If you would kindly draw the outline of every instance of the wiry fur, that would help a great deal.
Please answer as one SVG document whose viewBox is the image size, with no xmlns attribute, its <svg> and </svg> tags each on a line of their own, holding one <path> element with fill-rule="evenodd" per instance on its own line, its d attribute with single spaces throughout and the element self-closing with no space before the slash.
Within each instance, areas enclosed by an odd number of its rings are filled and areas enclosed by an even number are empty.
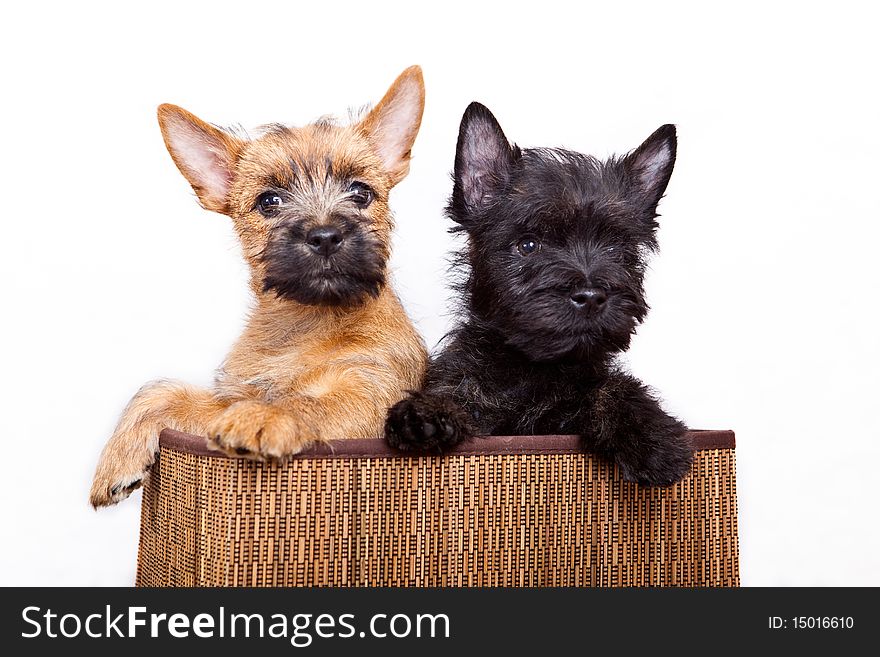
<svg viewBox="0 0 880 657">
<path fill-rule="evenodd" d="M 424 346 L 385 279 L 392 223 L 387 194 L 408 172 L 411 147 L 420 125 L 425 93 L 419 67 L 405 70 L 374 109 L 354 124 L 341 126 L 325 120 L 300 128 L 271 126 L 252 139 L 211 127 L 183 109 L 165 104 L 159 108 L 159 121 L 172 158 L 196 191 L 203 207 L 231 216 L 251 272 L 250 286 L 256 300 L 245 329 L 224 362 L 210 390 L 171 381 L 149 383 L 132 399 L 102 454 L 91 491 L 91 503 L 97 507 L 118 502 L 140 485 L 156 455 L 159 431 L 166 427 L 209 436 L 216 449 L 257 458 L 284 458 L 319 440 L 381 436 L 386 409 L 403 397 L 405 390 L 421 386 L 426 356 Z M 337 253 L 327 256 L 311 252 L 303 240 L 312 227 L 335 226 L 344 238 Z M 351 183 L 368 185 L 374 198 L 366 208 L 353 203 Z M 259 197 L 268 191 L 277 195 L 281 203 L 267 212 L 260 212 Z"/>
<path fill-rule="evenodd" d="M 520 149 L 509 144 L 490 111 L 474 102 L 463 117 L 456 158 L 453 193 L 447 212 L 459 231 L 467 232 L 468 246 L 458 259 L 461 320 L 447 338 L 444 349 L 429 365 L 424 389 L 391 408 L 386 425 L 386 439 L 400 449 L 443 448 L 478 434 L 511 435 L 581 433 L 586 447 L 615 460 L 628 480 L 659 485 L 674 483 L 689 470 L 692 449 L 685 437 L 685 426 L 662 410 L 649 389 L 615 365 L 615 355 L 628 348 L 632 334 L 649 309 L 642 289 L 646 256 L 656 249 L 656 206 L 664 192 L 674 163 L 676 142 L 674 126 L 663 126 L 632 154 L 603 161 L 563 149 Z M 601 299 L 595 306 L 576 305 L 583 299 Z M 524 244 L 537 250 L 524 254 L 518 246 Z"/>
</svg>

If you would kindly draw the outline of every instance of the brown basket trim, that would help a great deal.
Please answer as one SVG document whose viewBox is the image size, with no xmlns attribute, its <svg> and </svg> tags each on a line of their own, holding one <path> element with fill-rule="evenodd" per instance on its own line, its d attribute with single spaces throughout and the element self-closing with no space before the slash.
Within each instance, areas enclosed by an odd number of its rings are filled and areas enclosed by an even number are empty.
<svg viewBox="0 0 880 657">
<path fill-rule="evenodd" d="M 579 435 L 547 435 L 543 436 L 493 436 L 481 437 L 462 444 L 448 451 L 449 454 L 464 455 L 557 454 L 575 453 L 582 450 Z M 350 439 L 346 440 L 335 440 L 315 446 L 299 454 L 294 458 L 380 458 L 430 455 L 430 453 L 402 452 L 389 447 L 383 439 Z M 160 446 L 189 454 L 222 458 L 234 458 L 208 448 L 206 438 L 165 428 L 160 435 Z M 688 434 L 692 441 L 695 451 L 717 449 L 735 449 L 735 433 L 729 430 L 692 430 Z"/>
</svg>

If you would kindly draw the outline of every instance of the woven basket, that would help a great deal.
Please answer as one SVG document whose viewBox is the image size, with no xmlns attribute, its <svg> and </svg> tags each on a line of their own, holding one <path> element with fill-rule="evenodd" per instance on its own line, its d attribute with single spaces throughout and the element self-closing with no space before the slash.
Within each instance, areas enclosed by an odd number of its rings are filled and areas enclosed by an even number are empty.
<svg viewBox="0 0 880 657">
<path fill-rule="evenodd" d="M 493 437 L 475 440 L 446 455 L 411 456 L 392 451 L 380 440 L 349 440 L 321 446 L 284 464 L 229 458 L 207 450 L 204 439 L 168 430 L 161 434 L 159 458 L 144 489 L 137 575 L 138 586 L 738 586 L 739 574 L 734 434 L 727 431 L 692 432 L 696 458 L 691 474 L 675 486 L 664 489 L 642 487 L 623 481 L 616 466 L 579 450 L 577 436 Z"/>
</svg>

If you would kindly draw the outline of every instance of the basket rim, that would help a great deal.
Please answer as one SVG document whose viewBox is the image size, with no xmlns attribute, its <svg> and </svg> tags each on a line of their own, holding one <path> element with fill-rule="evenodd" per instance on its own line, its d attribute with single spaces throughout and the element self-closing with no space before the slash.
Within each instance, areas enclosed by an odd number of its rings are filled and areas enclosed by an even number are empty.
<svg viewBox="0 0 880 657">
<path fill-rule="evenodd" d="M 569 454 L 583 452 L 580 435 L 542 435 L 538 436 L 482 436 L 443 451 L 448 455 L 502 455 Z M 348 458 L 408 458 L 440 455 L 438 451 L 417 452 L 413 451 L 401 451 L 390 447 L 382 438 L 338 439 L 315 445 L 292 458 L 301 459 Z M 208 447 L 206 437 L 165 428 L 160 434 L 159 447 L 198 456 L 235 459 L 244 457 L 231 456 Z M 688 435 L 695 451 L 710 450 L 735 450 L 735 433 L 731 430 L 689 430 Z"/>
</svg>

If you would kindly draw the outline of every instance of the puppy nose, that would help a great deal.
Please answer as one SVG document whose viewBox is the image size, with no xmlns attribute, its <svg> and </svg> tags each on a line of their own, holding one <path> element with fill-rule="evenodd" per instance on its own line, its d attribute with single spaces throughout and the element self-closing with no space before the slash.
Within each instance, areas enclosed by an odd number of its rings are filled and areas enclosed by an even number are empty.
<svg viewBox="0 0 880 657">
<path fill-rule="evenodd" d="M 586 288 L 577 290 L 571 293 L 570 298 L 573 305 L 580 310 L 585 310 L 592 311 L 597 309 L 604 305 L 607 300 L 607 295 L 603 290 L 596 288 Z"/>
<path fill-rule="evenodd" d="M 317 254 L 327 257 L 338 251 L 343 241 L 343 237 L 339 229 L 331 226 L 322 226 L 311 229 L 306 236 L 306 244 Z"/>
</svg>

